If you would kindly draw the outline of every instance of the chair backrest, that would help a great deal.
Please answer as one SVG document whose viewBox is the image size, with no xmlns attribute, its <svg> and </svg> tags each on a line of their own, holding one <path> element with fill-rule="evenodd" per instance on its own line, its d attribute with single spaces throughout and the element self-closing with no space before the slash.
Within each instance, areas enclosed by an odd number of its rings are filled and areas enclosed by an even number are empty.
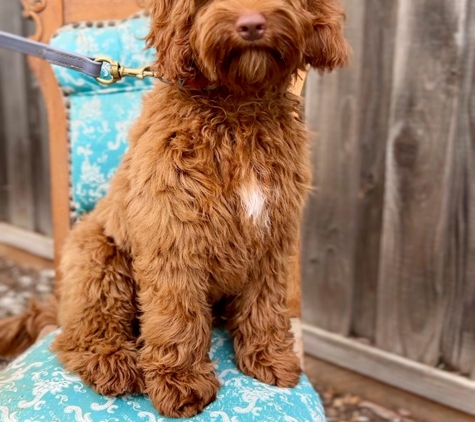
<svg viewBox="0 0 475 422">
<path fill-rule="evenodd" d="M 56 261 L 58 262 L 61 249 L 75 215 L 89 210 L 107 190 L 108 181 L 118 164 L 127 146 L 127 135 L 130 125 L 139 113 L 142 94 L 150 88 L 152 81 L 126 80 L 112 87 L 101 86 L 94 80 L 61 68 L 53 69 L 48 63 L 31 57 L 29 62 L 40 83 L 45 100 L 49 121 L 52 201 Z M 34 19 L 37 24 L 36 40 L 91 56 L 106 55 L 132 67 L 139 67 L 151 62 L 153 53 L 143 50 L 148 20 L 144 16 L 134 19 L 127 19 L 141 11 L 146 0 L 41 0 L 35 2 L 25 1 L 25 15 Z M 300 273 L 297 252 L 294 269 L 289 286 L 289 300 L 292 316 L 297 317 L 300 313 Z M 293 86 L 293 92 L 300 94 L 305 80 L 305 71 Z"/>
<path fill-rule="evenodd" d="M 29 64 L 39 81 L 45 101 L 48 116 L 50 147 L 52 202 L 55 248 L 55 259 L 58 263 L 62 246 L 70 227 L 70 191 L 67 112 L 63 99 L 63 93 L 57 82 L 51 66 L 42 60 L 34 58 L 29 58 Z M 144 5 L 142 0 L 42 0 L 38 1 L 22 1 L 25 8 L 24 15 L 36 21 L 36 34 L 31 38 L 48 44 L 57 31 L 64 26 L 76 22 L 86 22 L 124 19 L 141 10 Z"/>
</svg>

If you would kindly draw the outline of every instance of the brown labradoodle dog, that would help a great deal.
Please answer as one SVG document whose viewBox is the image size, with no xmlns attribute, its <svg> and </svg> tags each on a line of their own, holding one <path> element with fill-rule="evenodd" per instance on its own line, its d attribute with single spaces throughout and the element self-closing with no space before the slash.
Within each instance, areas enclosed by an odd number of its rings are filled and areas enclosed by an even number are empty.
<svg viewBox="0 0 475 422">
<path fill-rule="evenodd" d="M 67 369 L 76 373 L 99 393 L 112 396 L 145 391 L 161 414 L 170 417 L 191 417 L 215 399 L 219 386 L 209 354 L 213 304 L 225 300 L 228 327 L 233 336 L 237 365 L 244 373 L 267 383 L 285 387 L 296 386 L 300 373 L 299 361 L 292 350 L 293 343 L 286 303 L 286 282 L 289 271 L 289 259 L 296 244 L 302 208 L 310 180 L 307 132 L 298 116 L 300 101 L 287 91 L 298 70 L 310 65 L 321 70 L 342 66 L 347 62 L 348 48 L 342 33 L 343 12 L 337 0 L 153 0 L 151 8 L 152 26 L 147 42 L 159 52 L 155 68 L 169 84 L 159 83 L 145 98 L 142 113 L 131 133 L 130 147 L 111 184 L 110 192 L 72 231 L 64 251 L 61 268 L 62 277 L 58 315 L 62 331 L 52 346 Z"/>
</svg>

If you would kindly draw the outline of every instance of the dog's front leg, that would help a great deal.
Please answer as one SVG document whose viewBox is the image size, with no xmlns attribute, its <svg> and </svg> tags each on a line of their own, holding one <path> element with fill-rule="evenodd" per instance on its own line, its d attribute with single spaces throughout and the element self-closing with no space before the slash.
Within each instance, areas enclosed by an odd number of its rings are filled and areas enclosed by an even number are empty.
<svg viewBox="0 0 475 422">
<path fill-rule="evenodd" d="M 299 360 L 293 350 L 294 337 L 290 330 L 290 320 L 287 307 L 287 295 L 286 280 L 288 272 L 287 261 L 282 262 L 282 257 L 277 257 L 269 252 L 251 272 L 249 281 L 244 291 L 232 301 L 232 315 L 229 322 L 229 326 L 234 338 L 234 347 L 238 367 L 246 374 L 266 383 L 283 387 L 293 387 L 298 383 L 301 371 Z"/>
<path fill-rule="evenodd" d="M 139 301 L 143 312 L 141 323 L 141 337 L 143 344 L 140 357 L 140 363 L 144 373 L 147 392 L 153 404 L 165 417 L 191 417 L 200 412 L 215 398 L 220 385 L 214 373 L 214 369 L 208 355 L 211 341 L 211 310 L 206 297 L 206 274 L 183 262 L 179 262 L 171 257 L 162 257 L 144 261 L 143 267 L 137 259 L 136 277 L 140 285 Z"/>
</svg>

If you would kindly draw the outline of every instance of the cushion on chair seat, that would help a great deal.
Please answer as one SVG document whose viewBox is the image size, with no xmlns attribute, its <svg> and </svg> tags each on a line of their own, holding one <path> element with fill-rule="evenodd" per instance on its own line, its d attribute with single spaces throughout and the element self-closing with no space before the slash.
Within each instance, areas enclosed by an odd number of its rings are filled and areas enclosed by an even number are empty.
<svg viewBox="0 0 475 422">
<path fill-rule="evenodd" d="M 146 397 L 139 395 L 120 398 L 108 398 L 96 394 L 76 376 L 66 371 L 48 349 L 55 334 L 53 333 L 25 353 L 0 373 L 0 421 L 5 422 L 25 422 L 29 421 L 60 422 L 76 421 L 81 422 L 140 422 L 162 422 L 175 420 L 161 417 Z M 284 389 L 264 384 L 241 373 L 234 363 L 232 342 L 225 330 L 214 330 L 210 358 L 217 363 L 217 375 L 222 385 L 217 400 L 208 406 L 203 413 L 187 420 L 199 422 L 244 422 L 248 421 L 271 422 L 325 422 L 321 401 L 306 377 L 302 376 L 299 385 L 292 389 Z"/>
</svg>

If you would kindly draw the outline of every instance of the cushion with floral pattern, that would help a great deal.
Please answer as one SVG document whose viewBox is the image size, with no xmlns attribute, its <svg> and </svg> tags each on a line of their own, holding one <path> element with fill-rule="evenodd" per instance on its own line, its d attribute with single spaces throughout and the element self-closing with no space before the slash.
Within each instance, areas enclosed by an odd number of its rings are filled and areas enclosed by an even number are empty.
<svg viewBox="0 0 475 422">
<path fill-rule="evenodd" d="M 163 417 L 155 410 L 147 397 L 140 395 L 118 398 L 101 396 L 95 393 L 75 375 L 66 371 L 49 348 L 55 332 L 31 348 L 0 373 L 0 421 L 5 422 L 124 422 L 166 422 L 175 420 Z M 295 388 L 285 389 L 265 384 L 245 375 L 238 370 L 235 364 L 232 342 L 226 331 L 218 329 L 213 332 L 210 357 L 216 364 L 217 376 L 222 385 L 216 400 L 207 407 L 204 412 L 188 420 L 195 422 L 324 422 L 325 418 L 321 402 L 306 376 L 302 376 L 300 382 Z"/>
</svg>

